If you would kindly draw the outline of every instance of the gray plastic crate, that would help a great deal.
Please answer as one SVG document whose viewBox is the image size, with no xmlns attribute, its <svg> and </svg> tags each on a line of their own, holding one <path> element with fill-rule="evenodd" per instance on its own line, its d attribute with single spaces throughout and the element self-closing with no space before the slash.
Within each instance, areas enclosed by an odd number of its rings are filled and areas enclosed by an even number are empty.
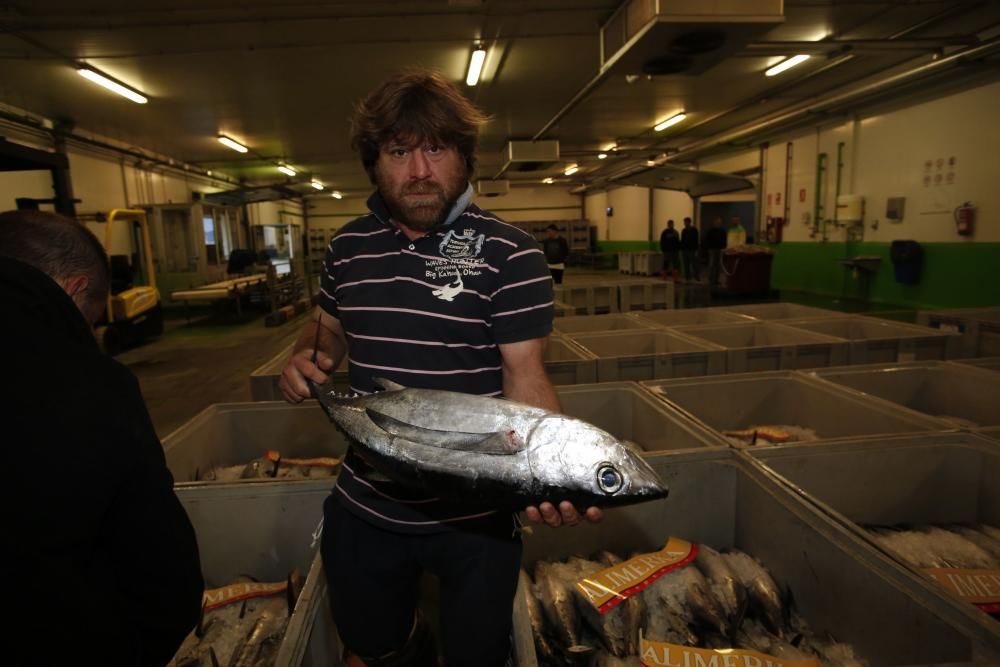
<svg viewBox="0 0 1000 667">
<path fill-rule="evenodd" d="M 954 309 L 944 310 L 918 310 L 917 324 L 962 334 L 962 353 L 964 357 L 989 356 L 1000 355 L 1000 307 L 989 308 Z"/>
<path fill-rule="evenodd" d="M 869 398 L 794 372 L 771 372 L 695 379 L 649 381 L 642 384 L 701 424 L 718 432 L 764 426 L 789 426 L 811 429 L 818 440 L 836 439 L 942 430 L 942 422 L 882 401 Z"/>
<path fill-rule="evenodd" d="M 675 297 L 675 287 L 673 281 L 657 280 L 642 280 L 626 281 L 619 284 L 619 305 L 622 312 L 651 310 L 673 308 Z"/>
<path fill-rule="evenodd" d="M 663 264 L 663 256 L 661 252 L 640 252 L 634 253 L 632 264 L 633 272 L 637 274 L 646 276 L 657 275 L 661 272 Z"/>
<path fill-rule="evenodd" d="M 211 405 L 162 440 L 167 463 L 178 487 L 193 485 L 223 486 L 217 482 L 196 482 L 196 476 L 215 467 L 243 464 L 260 457 L 269 449 L 278 450 L 283 456 L 292 458 L 325 456 L 342 457 L 347 451 L 346 440 L 315 401 L 310 400 L 296 406 L 281 402 L 232 403 Z M 329 491 L 334 481 L 328 478 L 293 480 L 280 478 L 247 480 L 239 485 L 303 485 Z"/>
<path fill-rule="evenodd" d="M 827 336 L 769 322 L 751 322 L 697 327 L 679 327 L 675 329 L 687 336 L 726 348 L 727 373 L 735 373 L 799 369 L 842 365 L 848 362 L 848 343 L 843 339 Z"/>
<path fill-rule="evenodd" d="M 740 549 L 759 559 L 780 585 L 787 587 L 794 596 L 796 607 L 817 633 L 828 633 L 853 646 L 871 665 L 905 665 L 967 661 L 987 654 L 996 637 L 993 630 L 964 608 L 941 597 L 927 587 L 918 575 L 906 570 L 845 528 L 795 497 L 733 451 L 706 451 L 648 457 L 650 462 L 670 487 L 670 498 L 624 508 L 608 509 L 604 522 L 577 526 L 571 530 L 536 530 L 524 539 L 524 563 L 530 573 L 537 560 L 559 560 L 575 555 L 591 556 L 604 548 L 620 554 L 659 550 L 671 535 L 719 549 Z M 518 667 L 537 666 L 530 630 L 526 627 L 524 591 L 519 591 L 515 606 L 515 649 Z"/>
<path fill-rule="evenodd" d="M 636 253 L 628 252 L 618 252 L 618 269 L 620 273 L 629 274 L 634 272 L 633 264 L 634 254 Z"/>
<path fill-rule="evenodd" d="M 554 336 L 549 339 L 544 358 L 544 364 L 549 377 L 554 385 L 567 385 L 596 382 L 597 375 L 596 364 L 596 358 L 588 352 L 568 339 L 558 336 Z"/>
<path fill-rule="evenodd" d="M 600 315 L 567 317 L 561 319 L 554 324 L 555 331 L 561 334 L 572 334 L 596 332 L 644 329 L 650 329 L 650 325 L 636 318 L 623 314 L 614 313 Z"/>
<path fill-rule="evenodd" d="M 573 334 L 570 338 L 597 358 L 597 374 L 599 382 L 623 380 L 646 380 L 660 378 L 697 376 L 725 372 L 725 351 L 716 346 L 687 338 L 674 332 L 664 330 L 650 329 L 643 330 L 581 334 Z"/>
<path fill-rule="evenodd" d="M 636 383 L 630 382 L 607 382 L 595 384 L 556 388 L 564 414 L 584 420 L 624 440 L 634 442 L 646 451 L 676 450 L 706 447 L 723 447 L 727 445 L 715 434 L 694 424 Z"/>
<path fill-rule="evenodd" d="M 1000 448 L 972 434 L 952 433 L 840 442 L 814 446 L 774 447 L 745 452 L 772 470 L 794 487 L 818 502 L 820 509 L 834 515 L 860 537 L 879 547 L 859 525 L 911 525 L 965 523 L 987 523 L 1000 526 L 1000 487 L 995 483 L 1000 477 Z M 969 606 L 974 623 L 978 617 L 992 628 L 1000 646 L 1000 625 Z M 928 587 L 950 601 L 965 606 L 928 582 Z"/>
<path fill-rule="evenodd" d="M 857 364 L 922 360 L 942 360 L 960 356 L 961 340 L 958 334 L 870 317 L 841 317 L 821 320 L 783 320 L 783 325 L 849 340 L 849 363 Z"/>
<path fill-rule="evenodd" d="M 554 300 L 573 309 L 574 314 L 593 314 L 593 293 L 590 285 L 586 284 L 563 284 L 554 286 Z"/>
<path fill-rule="evenodd" d="M 950 426 L 971 428 L 1000 425 L 1000 375 L 977 368 L 941 362 L 916 363 L 831 369 L 812 372 L 816 377 L 895 403 L 942 420 Z"/>
<path fill-rule="evenodd" d="M 289 345 L 266 363 L 256 369 L 251 373 L 249 382 L 250 392 L 250 400 L 255 401 L 270 401 L 283 400 L 283 396 L 278 387 L 278 382 L 281 372 L 290 358 L 295 343 Z M 345 391 L 349 389 L 350 384 L 348 376 L 348 362 L 345 356 L 338 368 L 332 375 L 332 381 L 335 387 Z"/>
<path fill-rule="evenodd" d="M 751 317 L 760 320 L 777 320 L 800 319 L 843 316 L 847 314 L 836 311 L 790 303 L 760 303 L 726 307 L 726 310 Z"/>
<path fill-rule="evenodd" d="M 311 639 L 313 656 L 339 655 L 335 634 L 323 633 L 324 628 L 332 630 L 332 619 L 323 623 L 326 590 L 317 588 L 317 580 L 321 573 L 313 535 L 320 523 L 323 501 L 330 491 L 283 485 L 226 486 L 177 488 L 176 492 L 194 527 L 198 541 L 202 570 L 207 586 L 211 588 L 229 584 L 248 574 L 262 581 L 283 581 L 292 570 L 298 570 L 304 582 L 275 662 L 279 667 L 332 664 L 327 661 L 309 659 L 294 649 L 306 643 L 308 631 L 320 619 L 319 630 Z M 318 597 L 324 603 L 317 607 Z"/>
<path fill-rule="evenodd" d="M 669 310 L 638 313 L 632 315 L 637 319 L 656 326 L 669 327 L 711 325 L 737 323 L 748 323 L 753 320 L 747 316 L 731 312 L 721 308 L 683 308 Z"/>
<path fill-rule="evenodd" d="M 958 362 L 964 365 L 968 365 L 994 371 L 1000 372 L 1000 357 L 986 357 L 984 358 L 975 358 L 959 360 Z"/>
<path fill-rule="evenodd" d="M 614 313 L 619 312 L 618 291 L 618 282 L 600 282 L 592 284 L 590 288 L 591 292 L 591 314 Z"/>
</svg>

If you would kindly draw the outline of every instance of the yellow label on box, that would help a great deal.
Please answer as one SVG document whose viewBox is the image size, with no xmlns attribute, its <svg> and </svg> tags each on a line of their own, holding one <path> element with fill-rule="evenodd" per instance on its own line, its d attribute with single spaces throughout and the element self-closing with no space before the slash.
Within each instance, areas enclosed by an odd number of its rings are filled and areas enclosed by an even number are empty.
<svg viewBox="0 0 1000 667">
<path fill-rule="evenodd" d="M 639 555 L 608 568 L 578 582 L 575 587 L 603 614 L 609 611 L 632 595 L 636 594 L 670 571 L 693 561 L 697 554 L 697 545 L 670 536 L 664 548 L 657 552 Z"/>
<path fill-rule="evenodd" d="M 932 579 L 955 595 L 982 608 L 987 611 L 1000 611 L 1000 570 L 984 569 L 940 568 L 926 568 L 922 570 Z"/>
<path fill-rule="evenodd" d="M 821 662 L 816 658 L 801 660 L 788 660 L 771 656 L 751 650 L 741 649 L 702 649 L 661 642 L 656 642 L 640 637 L 640 664 L 644 667 L 822 667 Z"/>
<path fill-rule="evenodd" d="M 206 611 L 251 598 L 276 595 L 287 591 L 287 581 L 274 583 L 242 582 L 218 588 L 206 590 L 203 596 L 203 605 Z"/>
</svg>

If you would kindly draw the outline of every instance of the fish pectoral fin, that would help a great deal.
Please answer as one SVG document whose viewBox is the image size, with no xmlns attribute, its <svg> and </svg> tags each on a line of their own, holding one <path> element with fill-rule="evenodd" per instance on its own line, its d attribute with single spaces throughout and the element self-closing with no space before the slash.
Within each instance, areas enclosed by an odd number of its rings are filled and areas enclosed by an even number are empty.
<svg viewBox="0 0 1000 667">
<path fill-rule="evenodd" d="M 367 407 L 366 414 L 378 427 L 390 434 L 423 445 L 461 451 L 475 452 L 487 454 L 513 454 L 523 450 L 523 445 L 514 432 L 470 433 L 436 430 L 408 424 Z"/>
<path fill-rule="evenodd" d="M 402 385 L 385 378 L 377 377 L 373 377 L 372 380 L 383 389 L 387 391 L 391 391 L 402 390 L 406 388 Z"/>
</svg>

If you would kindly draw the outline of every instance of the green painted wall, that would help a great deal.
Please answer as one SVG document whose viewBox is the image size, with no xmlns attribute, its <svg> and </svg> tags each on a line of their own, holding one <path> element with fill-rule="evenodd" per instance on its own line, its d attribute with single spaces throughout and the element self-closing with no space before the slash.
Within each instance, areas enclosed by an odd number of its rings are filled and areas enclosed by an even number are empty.
<svg viewBox="0 0 1000 667">
<path fill-rule="evenodd" d="M 980 307 L 1000 305 L 1000 243 L 924 243 L 924 266 L 920 282 L 915 285 L 904 285 L 896 282 L 888 243 L 846 243 L 786 242 L 773 246 L 775 254 L 771 280 L 773 288 L 801 291 L 846 298 L 918 308 Z M 856 275 L 836 260 L 859 255 L 876 255 L 882 258 L 876 273 L 867 279 L 863 273 Z"/>
</svg>

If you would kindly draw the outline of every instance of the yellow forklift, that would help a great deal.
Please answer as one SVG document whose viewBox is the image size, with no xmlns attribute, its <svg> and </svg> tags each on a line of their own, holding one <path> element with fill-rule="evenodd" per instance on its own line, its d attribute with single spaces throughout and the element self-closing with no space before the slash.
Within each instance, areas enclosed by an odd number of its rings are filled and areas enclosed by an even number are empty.
<svg viewBox="0 0 1000 667">
<path fill-rule="evenodd" d="M 146 211 L 137 209 L 114 209 L 106 214 L 77 215 L 80 221 L 106 223 L 104 246 L 109 255 L 111 274 L 111 284 L 105 316 L 98 323 L 95 333 L 102 348 L 110 354 L 114 354 L 147 338 L 161 335 L 163 331 L 163 316 L 160 294 L 157 288 L 151 243 Z M 116 225 L 127 224 L 130 254 L 112 254 Z"/>
</svg>

